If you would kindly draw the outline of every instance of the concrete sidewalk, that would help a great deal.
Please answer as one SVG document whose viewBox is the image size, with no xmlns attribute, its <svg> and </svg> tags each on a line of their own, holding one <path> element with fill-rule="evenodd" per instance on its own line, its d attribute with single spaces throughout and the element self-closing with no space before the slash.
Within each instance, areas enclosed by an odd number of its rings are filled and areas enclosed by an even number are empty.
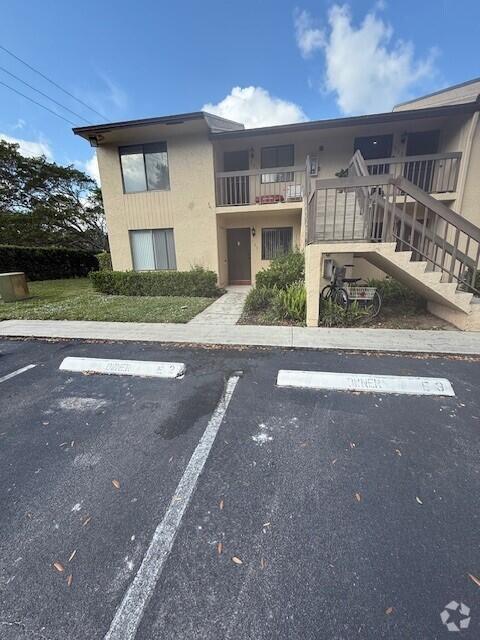
<svg viewBox="0 0 480 640">
<path fill-rule="evenodd" d="M 229 286 L 226 293 L 216 300 L 203 311 L 196 315 L 188 324 L 230 325 L 234 326 L 240 318 L 247 295 L 252 286 Z"/>
<path fill-rule="evenodd" d="M 110 341 L 122 341 L 257 346 L 270 346 L 357 351 L 383 351 L 390 352 L 480 355 L 480 332 L 370 329 L 339 329 L 235 325 L 138 323 L 116 322 L 20 320 L 0 321 L 0 336 L 105 340 Z"/>
</svg>

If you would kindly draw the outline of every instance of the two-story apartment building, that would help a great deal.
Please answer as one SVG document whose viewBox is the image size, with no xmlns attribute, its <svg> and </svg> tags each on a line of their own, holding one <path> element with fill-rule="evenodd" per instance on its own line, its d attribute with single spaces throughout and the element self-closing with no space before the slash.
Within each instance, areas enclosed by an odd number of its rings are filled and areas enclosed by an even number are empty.
<svg viewBox="0 0 480 640">
<path fill-rule="evenodd" d="M 198 265 L 217 271 L 220 285 L 247 284 L 275 256 L 292 247 L 317 247 L 307 253 L 307 287 L 310 303 L 309 324 L 315 324 L 319 305 L 312 302 L 322 281 L 324 256 L 341 255 L 365 275 L 375 266 L 414 285 L 410 272 L 420 275 L 419 266 L 425 264 L 423 293 L 431 300 L 433 310 L 441 313 L 440 305 L 459 312 L 459 305 L 448 300 L 458 293 L 456 283 L 472 285 L 478 265 L 480 214 L 480 127 L 478 123 L 480 79 L 397 106 L 392 112 L 250 129 L 240 124 L 201 112 L 84 127 L 73 130 L 96 146 L 114 269 L 124 270 L 185 269 Z M 388 247 L 401 256 L 402 268 L 384 257 Z"/>
</svg>

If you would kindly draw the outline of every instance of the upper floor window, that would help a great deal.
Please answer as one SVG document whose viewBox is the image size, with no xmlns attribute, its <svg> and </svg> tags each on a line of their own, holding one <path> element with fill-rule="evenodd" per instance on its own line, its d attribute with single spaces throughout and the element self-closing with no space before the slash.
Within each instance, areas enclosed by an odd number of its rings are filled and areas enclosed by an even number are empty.
<svg viewBox="0 0 480 640">
<path fill-rule="evenodd" d="M 167 145 L 165 141 L 147 144 L 121 147 L 119 149 L 123 180 L 124 190 L 127 193 L 138 192 L 150 190 L 165 190 L 169 189 L 169 179 Z"/>
<path fill-rule="evenodd" d="M 294 165 L 294 145 L 281 145 L 279 146 L 263 147 L 261 150 L 261 169 L 290 167 Z M 293 181 L 293 172 L 277 172 L 273 173 L 262 173 L 262 183 L 280 182 Z"/>
<path fill-rule="evenodd" d="M 387 158 L 391 157 L 393 142 L 393 134 L 387 134 L 384 135 L 356 137 L 354 140 L 354 152 L 359 150 L 365 160 Z"/>
</svg>

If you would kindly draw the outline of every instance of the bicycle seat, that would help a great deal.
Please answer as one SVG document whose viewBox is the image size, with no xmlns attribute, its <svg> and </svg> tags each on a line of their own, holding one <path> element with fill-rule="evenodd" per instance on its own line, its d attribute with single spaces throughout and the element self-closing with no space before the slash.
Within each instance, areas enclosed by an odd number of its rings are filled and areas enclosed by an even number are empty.
<svg viewBox="0 0 480 640">
<path fill-rule="evenodd" d="M 343 277 L 342 282 L 352 284 L 356 283 L 362 280 L 360 279 L 362 278 L 344 278 Z"/>
</svg>

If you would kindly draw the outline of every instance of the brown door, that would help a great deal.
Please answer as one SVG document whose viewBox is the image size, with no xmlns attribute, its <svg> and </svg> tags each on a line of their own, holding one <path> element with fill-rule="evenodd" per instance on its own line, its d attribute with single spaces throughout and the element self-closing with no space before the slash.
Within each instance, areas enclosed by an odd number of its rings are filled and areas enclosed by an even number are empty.
<svg viewBox="0 0 480 640">
<path fill-rule="evenodd" d="M 251 284 L 251 253 L 250 228 L 243 228 L 241 229 L 227 229 L 228 266 L 229 284 Z"/>
</svg>

